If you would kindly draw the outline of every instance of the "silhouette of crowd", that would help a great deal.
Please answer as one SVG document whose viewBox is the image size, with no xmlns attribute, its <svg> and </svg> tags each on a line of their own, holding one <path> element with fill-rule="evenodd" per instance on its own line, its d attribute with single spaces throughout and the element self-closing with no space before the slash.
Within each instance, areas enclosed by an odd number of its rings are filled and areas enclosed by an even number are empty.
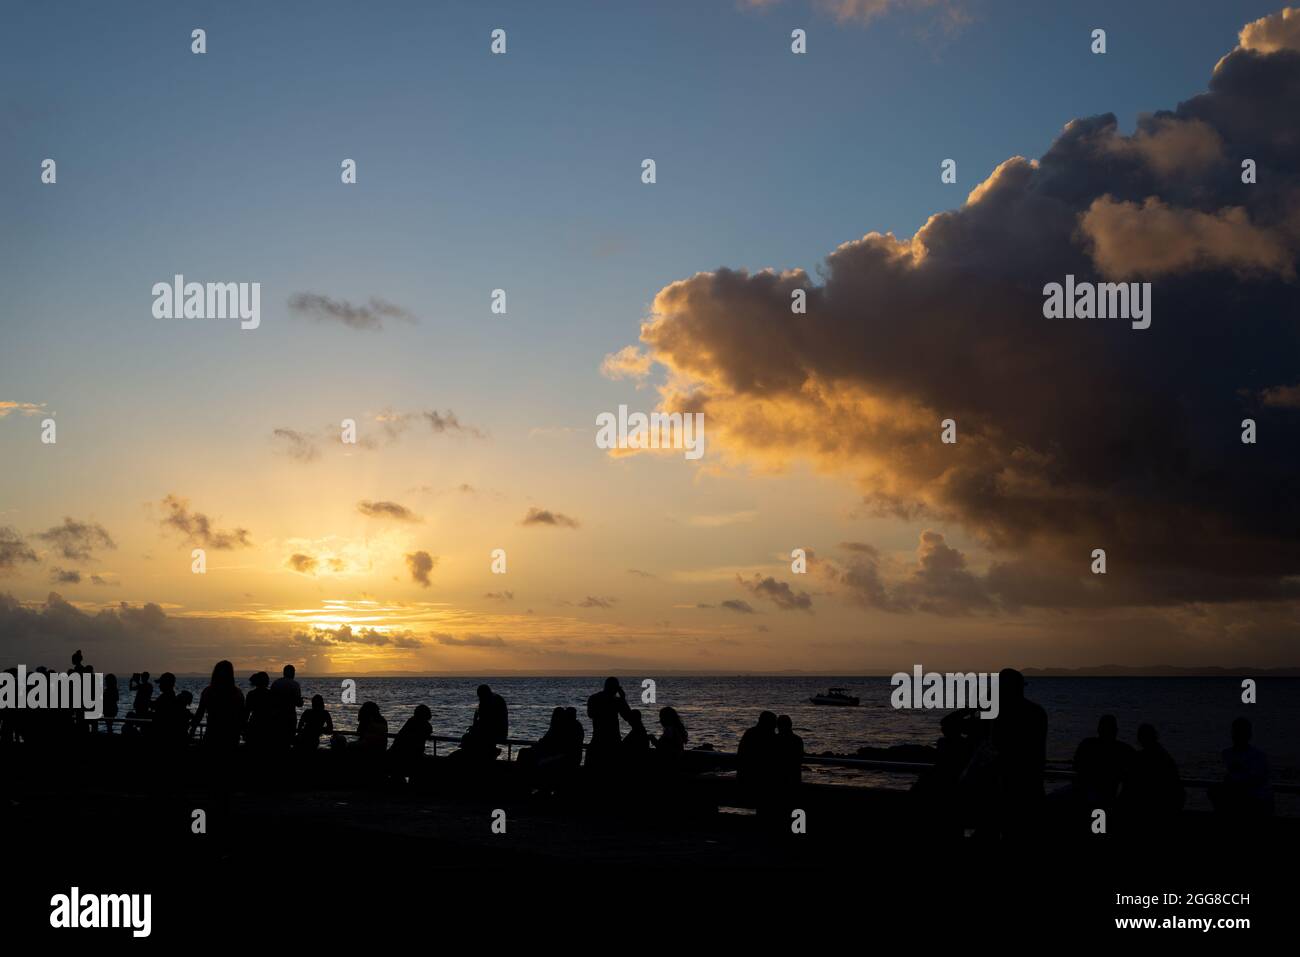
<svg viewBox="0 0 1300 957">
<path fill-rule="evenodd" d="M 1045 789 L 1047 714 L 1025 695 L 1026 682 L 1020 672 L 1008 668 L 999 673 L 1000 712 L 990 721 L 971 708 L 943 715 L 932 764 L 917 777 L 912 793 L 930 834 L 1004 839 L 1020 837 L 1062 822 L 1076 833 L 1101 810 L 1117 831 L 1157 835 L 1174 827 L 1186 800 L 1177 765 L 1150 722 L 1136 727 L 1136 747 L 1122 740 L 1115 715 L 1101 715 L 1095 736 L 1085 737 L 1074 752 L 1069 785 L 1049 794 Z M 132 707 L 121 721 L 117 676 L 105 674 L 101 722 L 88 720 L 83 711 L 0 709 L 0 744 L 42 745 L 102 728 L 165 750 L 184 750 L 198 737 L 197 754 L 209 756 L 217 774 L 241 745 L 252 758 L 275 764 L 284 754 L 302 758 L 317 751 L 321 742 L 394 779 L 419 784 L 434 773 L 427 746 L 434 737 L 431 708 L 419 704 L 394 736 L 375 701 L 362 702 L 351 738 L 338 730 L 319 693 L 306 706 L 292 664 L 273 683 L 265 671 L 249 676 L 247 694 L 239 688 L 231 661 L 217 662 L 196 706 L 189 691 L 176 692 L 176 677 L 168 671 L 153 681 L 148 671 L 131 675 Z M 553 795 L 581 782 L 595 786 L 672 781 L 686 770 L 689 736 L 679 713 L 670 706 L 657 711 L 658 734 L 651 734 L 640 711 L 632 708 L 618 679 L 610 676 L 586 701 L 590 739 L 575 707 L 555 707 L 541 740 L 521 750 L 516 764 L 534 794 Z M 735 763 L 740 797 L 763 818 L 786 820 L 798 800 L 806 751 L 790 717 L 764 710 L 740 738 Z M 1253 822 L 1274 813 L 1268 760 L 1252 743 L 1251 721 L 1240 717 L 1231 724 L 1231 745 L 1222 751 L 1223 779 L 1209 788 L 1209 798 L 1221 818 Z M 499 693 L 482 683 L 472 719 L 450 759 L 462 767 L 492 768 L 509 741 L 509 705 Z M 67 674 L 93 673 L 77 651 Z"/>
</svg>

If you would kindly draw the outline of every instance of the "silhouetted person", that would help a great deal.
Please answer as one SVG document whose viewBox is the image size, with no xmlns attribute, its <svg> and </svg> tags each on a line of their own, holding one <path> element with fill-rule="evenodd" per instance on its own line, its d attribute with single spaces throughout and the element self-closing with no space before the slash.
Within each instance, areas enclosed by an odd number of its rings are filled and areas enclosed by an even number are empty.
<svg viewBox="0 0 1300 957">
<path fill-rule="evenodd" d="M 295 746 L 298 751 L 312 752 L 318 748 L 321 735 L 333 735 L 332 715 L 325 709 L 323 697 L 318 694 L 311 699 L 311 707 L 304 710 L 298 724 Z"/>
<path fill-rule="evenodd" d="M 387 723 L 375 702 L 367 701 L 360 708 L 358 714 L 358 738 L 355 746 L 365 753 L 383 753 L 387 746 Z"/>
<path fill-rule="evenodd" d="M 252 687 L 246 698 L 246 725 L 244 731 L 244 739 L 251 747 L 260 750 L 269 746 L 274 719 L 269 675 L 264 671 L 250 675 L 249 682 Z"/>
<path fill-rule="evenodd" d="M 565 745 L 566 766 L 575 769 L 581 766 L 583 755 L 583 745 L 586 734 L 585 729 L 578 718 L 577 709 L 573 707 L 564 708 L 566 734 Z"/>
<path fill-rule="evenodd" d="M 606 679 L 602 690 L 589 697 L 587 704 L 587 714 L 592 722 L 592 734 L 587 752 L 586 767 L 596 769 L 608 768 L 616 764 L 621 738 L 619 717 L 630 723 L 631 710 L 627 703 L 625 694 L 617 678 L 611 677 Z"/>
<path fill-rule="evenodd" d="M 234 750 L 238 744 L 244 721 L 244 696 L 236 685 L 233 664 L 227 660 L 221 660 L 214 666 L 209 685 L 201 694 L 198 708 L 191 723 L 191 731 L 200 725 L 206 716 L 207 722 L 203 741 L 206 747 L 224 752 Z"/>
<path fill-rule="evenodd" d="M 640 710 L 632 709 L 629 713 L 629 731 L 620 744 L 620 759 L 625 771 L 634 775 L 643 773 L 650 758 L 651 739 L 644 726 L 643 719 Z"/>
<path fill-rule="evenodd" d="M 393 771 L 399 775 L 416 777 L 424 763 L 425 744 L 434 735 L 431 723 L 431 710 L 425 705 L 421 704 L 415 708 L 413 715 L 405 723 L 393 740 L 388 755 Z"/>
<path fill-rule="evenodd" d="M 150 728 L 151 735 L 156 743 L 168 746 L 175 746 L 183 743 L 188 727 L 175 688 L 176 677 L 170 672 L 165 672 L 159 677 L 158 684 L 159 694 L 153 703 L 153 719 Z"/>
<path fill-rule="evenodd" d="M 151 701 L 154 688 L 147 671 L 133 677 L 130 688 L 135 691 L 132 708 L 125 717 L 129 719 L 145 720 L 151 718 Z M 139 723 L 128 722 L 123 727 L 123 733 L 135 734 L 140 733 L 143 726 Z"/>
<path fill-rule="evenodd" d="M 1185 795 L 1176 764 L 1167 751 L 1160 745 L 1155 727 L 1144 723 L 1139 726 L 1137 733 L 1139 748 L 1133 755 L 1120 795 L 1120 803 L 1134 830 L 1148 834 L 1163 832 L 1172 826 L 1184 805 Z"/>
<path fill-rule="evenodd" d="M 562 760 L 568 738 L 567 717 L 564 708 L 558 706 L 553 709 L 547 730 L 538 741 L 535 747 L 531 749 L 533 762 L 537 765 L 550 761 Z"/>
<path fill-rule="evenodd" d="M 999 672 L 999 715 L 992 722 L 991 741 L 994 752 L 996 831 L 1004 836 L 1021 833 L 1031 827 L 1043 795 L 1043 773 L 1045 761 L 1047 722 L 1045 710 L 1024 697 L 1025 680 L 1018 670 L 1007 668 Z"/>
<path fill-rule="evenodd" d="M 659 717 L 662 733 L 655 741 L 656 755 L 662 767 L 666 770 L 677 770 L 680 766 L 685 748 L 688 741 L 688 733 L 678 713 L 671 707 L 660 708 Z"/>
<path fill-rule="evenodd" d="M 779 787 L 785 792 L 795 791 L 801 783 L 804 752 L 802 737 L 794 733 L 792 719 L 787 715 L 782 715 L 777 718 L 774 746 L 774 774 Z"/>
<path fill-rule="evenodd" d="M 738 746 L 738 766 L 737 779 L 745 795 L 761 810 L 765 810 L 771 801 L 776 780 L 775 770 L 777 717 L 773 712 L 764 710 L 760 714 L 756 725 L 745 731 Z"/>
<path fill-rule="evenodd" d="M 534 747 L 522 749 L 517 762 L 528 771 L 532 784 L 545 792 L 551 791 L 570 773 L 569 752 L 572 735 L 566 710 L 562 707 L 554 707 L 547 730 Z"/>
<path fill-rule="evenodd" d="M 470 729 L 462 738 L 461 749 L 464 757 L 486 760 L 495 759 L 500 750 L 497 745 L 506 742 L 508 735 L 508 709 L 505 701 L 499 694 L 493 693 L 488 685 L 482 683 L 477 689 L 479 704 L 475 712 Z"/>
<path fill-rule="evenodd" d="M 1209 793 L 1216 810 L 1233 818 L 1251 819 L 1268 816 L 1273 813 L 1273 798 L 1269 778 L 1269 769 L 1266 755 L 1250 744 L 1253 733 L 1251 722 L 1240 716 L 1231 725 L 1232 746 L 1221 752 L 1226 771 L 1223 782 L 1212 787 Z"/>
<path fill-rule="evenodd" d="M 1076 774 L 1075 789 L 1077 798 L 1089 810 L 1100 808 L 1109 810 L 1114 807 L 1120 785 L 1127 775 L 1134 755 L 1132 747 L 1118 740 L 1118 723 L 1114 715 L 1103 715 L 1098 723 L 1097 736 L 1084 739 L 1077 748 L 1072 765 Z"/>
<path fill-rule="evenodd" d="M 297 723 L 297 709 L 304 704 L 300 686 L 295 677 L 295 667 L 286 663 L 282 671 L 282 677 L 277 679 L 270 687 L 271 719 L 269 742 L 276 748 L 288 749 L 292 743 Z"/>
<path fill-rule="evenodd" d="M 928 818 L 927 827 L 937 835 L 945 837 L 960 836 L 964 828 L 963 797 L 963 776 L 975 752 L 976 740 L 982 733 L 977 710 L 966 708 L 946 714 L 940 721 L 941 736 L 935 744 L 935 765 L 918 776 L 912 791 L 922 803 L 922 809 Z"/>
<path fill-rule="evenodd" d="M 133 710 L 138 718 L 147 718 L 151 709 L 151 700 L 154 688 L 150 678 L 149 672 L 142 672 L 137 679 L 132 681 L 132 688 L 136 693 L 133 703 Z"/>
</svg>

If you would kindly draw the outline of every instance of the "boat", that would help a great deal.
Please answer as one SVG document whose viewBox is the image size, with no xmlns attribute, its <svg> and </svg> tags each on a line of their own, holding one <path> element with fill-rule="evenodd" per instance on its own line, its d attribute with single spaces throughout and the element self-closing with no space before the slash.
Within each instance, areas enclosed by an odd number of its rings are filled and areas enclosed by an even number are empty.
<svg viewBox="0 0 1300 957">
<path fill-rule="evenodd" d="M 849 695 L 846 688 L 831 688 L 825 693 L 815 695 L 809 699 L 812 704 L 819 705 L 844 706 L 858 706 L 860 699 L 856 696 Z"/>
</svg>

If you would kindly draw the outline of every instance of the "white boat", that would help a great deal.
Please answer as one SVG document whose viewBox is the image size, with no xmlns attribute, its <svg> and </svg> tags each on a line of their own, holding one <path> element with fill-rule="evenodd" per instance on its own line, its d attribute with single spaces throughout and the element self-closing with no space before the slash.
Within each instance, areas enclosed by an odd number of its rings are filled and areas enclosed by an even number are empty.
<svg viewBox="0 0 1300 957">
<path fill-rule="evenodd" d="M 811 703 L 819 705 L 844 706 L 858 706 L 860 699 L 856 696 L 849 695 L 847 689 L 841 688 L 831 688 L 825 693 L 815 695 L 809 699 Z"/>
</svg>

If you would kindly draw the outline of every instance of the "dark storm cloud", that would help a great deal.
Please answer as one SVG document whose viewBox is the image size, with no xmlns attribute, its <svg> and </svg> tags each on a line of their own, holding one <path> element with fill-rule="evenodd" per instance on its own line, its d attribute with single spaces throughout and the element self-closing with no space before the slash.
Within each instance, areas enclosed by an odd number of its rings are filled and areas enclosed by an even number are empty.
<svg viewBox="0 0 1300 957">
<path fill-rule="evenodd" d="M 755 595 L 773 602 L 781 610 L 793 610 L 812 611 L 812 596 L 805 592 L 795 592 L 788 583 L 778 581 L 770 576 L 764 577 L 756 574 L 751 581 L 738 576 L 736 581 Z"/>
<path fill-rule="evenodd" d="M 640 338 L 669 373 L 660 408 L 705 412 L 715 447 L 770 465 L 802 459 L 856 478 L 873 512 L 915 520 L 956 523 L 1003 562 L 989 572 L 1006 596 L 1032 603 L 1034 590 L 1096 602 L 1130 604 L 1296 597 L 1300 562 L 1300 512 L 1294 414 L 1284 393 L 1265 391 L 1294 383 L 1300 356 L 1296 266 L 1300 240 L 1300 55 L 1280 21 L 1270 20 L 1214 68 L 1208 90 L 1171 110 L 1144 116 L 1132 136 L 1121 135 L 1113 114 L 1072 121 L 1040 160 L 1007 159 L 956 210 L 936 214 L 909 240 L 873 232 L 829 254 L 818 283 L 802 271 L 750 273 L 729 269 L 697 274 L 661 289 Z M 1045 320 L 1042 287 L 1067 275 L 1093 282 L 1122 278 L 1152 282 L 1152 326 L 1138 331 L 1122 320 Z M 880 581 L 878 565 L 858 563 L 858 591 L 909 607 L 976 609 L 983 602 L 943 543 L 933 543 L 926 563 L 900 595 Z M 1078 588 L 1077 574 L 1095 547 L 1107 548 L 1113 566 L 1105 587 Z M 1242 445 L 1240 421 L 1258 420 L 1258 444 Z M 939 443 L 940 420 L 957 421 L 957 444 Z M 807 316 L 791 315 L 791 293 L 807 289 Z M 1248 157 L 1257 164 L 1258 183 L 1243 184 L 1241 162 Z"/>
<path fill-rule="evenodd" d="M 350 328 L 368 330 L 381 330 L 384 318 L 392 318 L 411 323 L 419 321 L 409 310 L 373 296 L 365 305 L 354 305 L 346 300 L 336 299 L 315 293 L 305 292 L 296 294 L 289 299 L 289 309 L 296 314 L 320 322 L 336 322 Z"/>
<path fill-rule="evenodd" d="M 241 528 L 225 531 L 215 528 L 211 519 L 203 513 L 190 510 L 189 500 L 170 494 L 161 501 L 168 514 L 160 521 L 164 528 L 180 532 L 188 543 L 216 550 L 230 550 L 243 547 L 249 547 L 253 544 L 246 529 Z"/>
<path fill-rule="evenodd" d="M 122 602 L 115 608 L 101 610 L 92 615 L 78 609 L 66 601 L 58 593 L 51 592 L 42 606 L 35 608 L 25 607 L 11 595 L 0 593 L 0 641 L 40 645 L 52 638 L 89 645 L 106 640 L 137 637 L 160 632 L 166 627 L 166 616 L 159 605 L 151 603 L 134 607 Z"/>
<path fill-rule="evenodd" d="M 58 567 L 52 567 L 50 574 L 50 581 L 57 584 L 79 584 L 82 580 L 81 574 L 78 570 L 72 569 L 65 569 Z"/>
</svg>

